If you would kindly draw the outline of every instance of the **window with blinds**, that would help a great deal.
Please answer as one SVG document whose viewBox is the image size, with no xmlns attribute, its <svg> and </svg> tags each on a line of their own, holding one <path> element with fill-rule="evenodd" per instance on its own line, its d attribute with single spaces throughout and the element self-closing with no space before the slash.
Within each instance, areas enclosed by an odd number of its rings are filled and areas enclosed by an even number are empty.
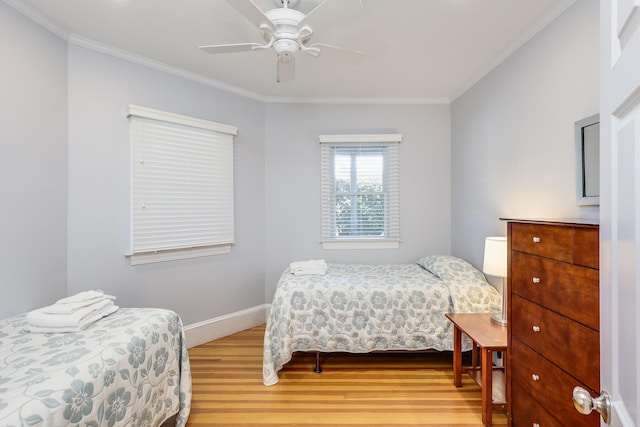
<svg viewBox="0 0 640 427">
<path fill-rule="evenodd" d="M 323 247 L 327 249 L 340 248 L 397 248 L 400 239 L 399 206 L 399 146 L 402 136 L 397 134 L 368 134 L 366 135 L 321 135 L 322 217 L 322 237 Z"/>
<path fill-rule="evenodd" d="M 136 264 L 163 261 L 224 253 L 228 253 L 234 241 L 233 155 L 233 136 L 237 134 L 236 127 L 136 106 L 129 106 L 131 157 L 131 263 Z"/>
</svg>

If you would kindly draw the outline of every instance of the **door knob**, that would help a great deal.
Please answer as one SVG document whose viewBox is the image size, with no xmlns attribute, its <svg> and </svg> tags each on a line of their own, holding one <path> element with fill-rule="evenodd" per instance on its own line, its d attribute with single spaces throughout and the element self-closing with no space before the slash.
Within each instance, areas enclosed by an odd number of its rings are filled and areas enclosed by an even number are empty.
<svg viewBox="0 0 640 427">
<path fill-rule="evenodd" d="M 611 402 L 608 394 L 606 391 L 602 391 L 600 396 L 593 399 L 588 391 L 581 387 L 578 386 L 573 389 L 573 400 L 576 410 L 582 414 L 588 415 L 595 409 L 602 417 L 604 422 L 608 424 L 610 420 L 611 406 Z"/>
</svg>

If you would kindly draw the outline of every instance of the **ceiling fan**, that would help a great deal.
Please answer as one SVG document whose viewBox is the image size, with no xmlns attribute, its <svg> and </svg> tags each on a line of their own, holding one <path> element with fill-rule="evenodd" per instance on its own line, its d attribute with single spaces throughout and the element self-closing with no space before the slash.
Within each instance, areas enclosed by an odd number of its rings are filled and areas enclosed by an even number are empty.
<svg viewBox="0 0 640 427">
<path fill-rule="evenodd" d="M 213 54 L 273 49 L 277 55 L 276 81 L 292 80 L 294 76 L 295 64 L 295 54 L 301 51 L 313 56 L 318 56 L 322 48 L 337 49 L 358 54 L 363 52 L 321 43 L 309 43 L 318 30 L 334 19 L 350 15 L 362 7 L 362 0 L 324 0 L 307 15 L 290 7 L 296 4 L 299 0 L 273 0 L 277 5 L 283 5 L 270 10 L 264 11 L 252 0 L 227 0 L 228 3 L 248 20 L 259 28 L 261 36 L 265 40 L 265 44 L 255 43 L 244 43 L 200 46 L 201 50 Z"/>
</svg>

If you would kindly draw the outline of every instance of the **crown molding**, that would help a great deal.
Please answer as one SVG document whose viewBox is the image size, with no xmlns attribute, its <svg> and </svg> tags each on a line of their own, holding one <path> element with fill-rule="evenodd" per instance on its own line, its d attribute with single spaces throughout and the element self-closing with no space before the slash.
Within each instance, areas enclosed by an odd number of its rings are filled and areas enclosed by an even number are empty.
<svg viewBox="0 0 640 427">
<path fill-rule="evenodd" d="M 306 98 L 300 97 L 266 97 L 266 103 L 270 103 L 275 104 L 279 103 L 288 104 L 360 104 L 383 105 L 448 105 L 452 102 L 447 98 L 414 98 L 392 97 L 328 97 L 323 98 L 319 97 L 310 97 Z"/>
<path fill-rule="evenodd" d="M 70 34 L 68 41 L 69 43 L 86 48 L 121 59 L 141 65 L 205 85 L 213 87 L 248 98 L 263 102 L 267 102 L 264 96 L 230 85 L 175 67 L 138 55 L 122 50 L 73 34 Z"/>
</svg>

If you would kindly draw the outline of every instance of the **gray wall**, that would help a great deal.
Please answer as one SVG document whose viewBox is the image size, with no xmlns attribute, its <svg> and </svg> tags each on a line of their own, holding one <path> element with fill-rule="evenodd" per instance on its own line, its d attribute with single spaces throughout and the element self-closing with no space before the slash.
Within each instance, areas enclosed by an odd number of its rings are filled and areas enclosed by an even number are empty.
<svg viewBox="0 0 640 427">
<path fill-rule="evenodd" d="M 552 217 L 596 216 L 598 209 L 576 207 L 573 122 L 598 111 L 598 1 L 581 0 L 451 105 L 359 105 L 265 104 L 81 47 L 66 43 L 0 2 L 0 46 L 3 59 L 0 102 L 2 150 L 0 158 L 2 208 L 0 218 L 3 246 L 1 255 L 2 292 L 10 297 L 0 299 L 0 317 L 22 312 L 82 290 L 100 288 L 117 296 L 121 306 L 152 306 L 176 309 L 187 325 L 270 302 L 279 273 L 293 260 L 323 258 L 335 262 L 413 262 L 425 254 L 453 252 L 479 266 L 482 262 L 482 247 L 485 236 L 505 234 L 501 216 Z M 238 126 L 239 134 L 235 140 L 236 245 L 230 254 L 132 267 L 125 256 L 129 239 L 129 163 L 128 124 L 124 111 L 132 103 Z M 399 250 L 323 250 L 320 244 L 319 134 L 389 132 L 404 134 L 401 146 L 401 244 Z"/>
<path fill-rule="evenodd" d="M 69 151 L 68 288 L 69 294 L 88 289 L 101 289 L 116 296 L 118 304 L 125 307 L 145 306 L 169 308 L 179 313 L 186 325 L 264 304 L 265 193 L 264 188 L 264 159 L 265 107 L 263 103 L 228 93 L 224 91 L 75 45 L 69 45 Z M 125 112 L 129 103 L 236 126 L 239 134 L 234 139 L 235 234 L 236 243 L 229 254 L 145 265 L 131 266 L 125 255 L 129 248 L 129 127 Z"/>
<path fill-rule="evenodd" d="M 452 103 L 452 250 L 454 254 L 468 260 L 477 266 L 482 266 L 484 237 L 492 235 L 506 235 L 506 225 L 497 218 L 504 217 L 547 218 L 598 217 L 598 207 L 580 207 L 576 205 L 576 168 L 574 144 L 574 122 L 598 112 L 599 98 L 599 5 L 597 0 L 580 0 L 484 78 Z"/>
<path fill-rule="evenodd" d="M 26 311 L 67 295 L 66 283 L 67 127 L 67 44 L 0 1 L 0 57 L 2 62 L 0 84 L 0 236 L 0 318 Z"/>
<path fill-rule="evenodd" d="M 266 271 L 266 301 L 271 301 L 279 275 L 291 261 L 323 258 L 329 262 L 354 263 L 396 263 L 415 262 L 421 257 L 435 253 L 450 254 L 450 113 L 448 105 L 375 105 L 273 104 L 267 106 L 266 159 L 266 218 L 267 222 Z M 320 155 L 319 134 L 402 133 L 403 141 L 400 145 L 400 171 L 401 241 L 399 249 L 381 250 L 323 250 L 321 244 Z"/>
</svg>

